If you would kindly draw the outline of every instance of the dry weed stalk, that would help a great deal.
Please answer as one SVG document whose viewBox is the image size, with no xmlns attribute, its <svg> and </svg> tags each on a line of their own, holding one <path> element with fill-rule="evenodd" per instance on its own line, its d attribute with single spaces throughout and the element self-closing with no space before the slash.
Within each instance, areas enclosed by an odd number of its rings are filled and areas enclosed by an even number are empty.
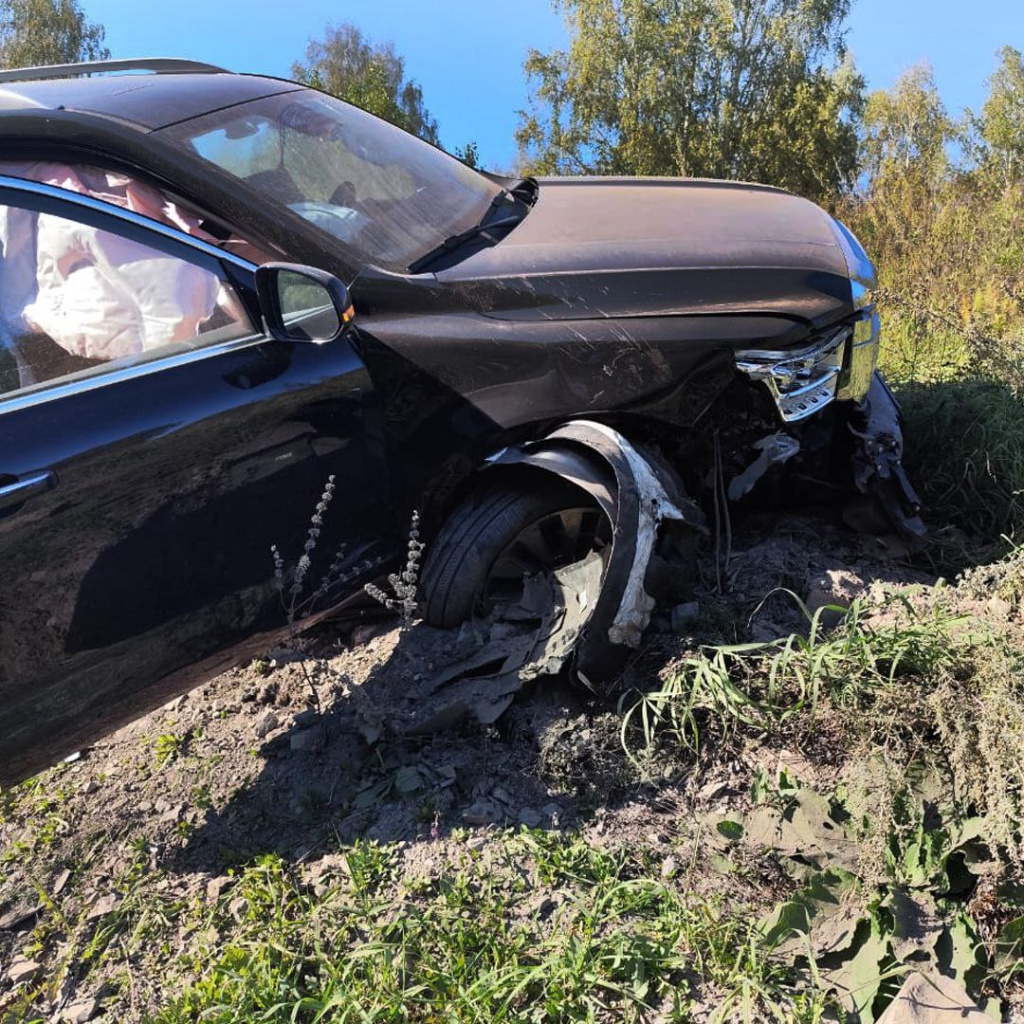
<svg viewBox="0 0 1024 1024">
<path fill-rule="evenodd" d="M 274 583 L 286 615 L 291 641 L 295 641 L 299 631 L 298 625 L 332 589 L 352 580 L 373 568 L 381 559 L 364 559 L 347 569 L 343 569 L 348 553 L 348 546 L 344 541 L 339 545 L 329 566 L 312 592 L 305 595 L 314 553 L 318 545 L 328 511 L 336 491 L 335 477 L 332 473 L 328 478 L 312 515 L 301 554 L 292 569 L 288 569 L 278 545 L 273 544 L 270 549 L 274 567 Z M 308 670 L 306 658 L 301 656 L 299 662 L 317 710 L 320 710 L 319 697 Z"/>
<path fill-rule="evenodd" d="M 393 596 L 372 582 L 364 586 L 365 592 L 389 610 L 400 612 L 403 627 L 410 625 L 413 620 L 417 607 L 417 592 L 421 560 L 425 545 L 419 540 L 420 534 L 419 527 L 420 519 L 419 512 L 414 510 L 411 518 L 408 538 L 406 563 L 402 572 L 389 574 L 388 580 Z"/>
</svg>

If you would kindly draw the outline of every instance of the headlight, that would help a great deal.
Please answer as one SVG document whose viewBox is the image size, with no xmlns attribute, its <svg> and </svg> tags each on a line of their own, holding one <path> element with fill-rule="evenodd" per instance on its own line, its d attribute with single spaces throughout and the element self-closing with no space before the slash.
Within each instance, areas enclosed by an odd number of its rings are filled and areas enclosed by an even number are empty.
<svg viewBox="0 0 1024 1024">
<path fill-rule="evenodd" d="M 781 351 L 749 350 L 736 352 L 737 368 L 753 380 L 762 382 L 769 388 L 783 422 L 796 422 L 816 413 L 832 402 L 837 396 L 837 387 L 843 368 L 849 361 L 846 354 L 851 333 L 850 326 L 843 326 L 800 350 Z"/>
</svg>

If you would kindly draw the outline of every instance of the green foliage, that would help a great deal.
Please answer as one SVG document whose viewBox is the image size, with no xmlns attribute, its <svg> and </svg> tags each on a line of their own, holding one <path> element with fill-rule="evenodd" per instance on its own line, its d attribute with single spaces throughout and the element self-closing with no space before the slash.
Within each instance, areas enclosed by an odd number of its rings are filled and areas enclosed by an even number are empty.
<svg viewBox="0 0 1024 1024">
<path fill-rule="evenodd" d="M 479 149 L 476 141 L 471 141 L 460 147 L 456 147 L 452 154 L 471 168 L 476 168 L 480 167 L 479 154 Z"/>
<path fill-rule="evenodd" d="M 78 0 L 0 0 L 0 67 L 19 67 L 66 63 L 109 58 L 109 51 L 103 44 L 106 30 L 100 25 L 89 21 Z"/>
<path fill-rule="evenodd" d="M 1024 525 L 1024 405 L 1024 177 L 1020 155 L 1024 150 L 1024 78 L 1019 52 L 1005 48 L 980 120 L 968 112 L 966 125 L 958 125 L 947 115 L 927 68 L 913 68 L 888 92 L 874 93 L 866 104 L 864 146 L 867 189 L 840 202 L 836 213 L 859 237 L 878 265 L 883 328 L 882 367 L 898 389 L 906 416 L 906 467 L 922 494 L 930 521 L 939 526 L 953 522 L 976 542 L 997 543 L 1001 534 L 1016 535 Z M 943 564 L 963 565 L 965 552 L 957 552 L 939 530 L 937 552 Z M 950 152 L 962 155 L 959 164 L 950 160 Z"/>
<path fill-rule="evenodd" d="M 406 78 L 404 59 L 396 53 L 391 43 L 373 44 L 352 23 L 328 27 L 321 39 L 311 39 L 307 46 L 304 62 L 296 62 L 292 67 L 292 75 L 296 80 L 329 93 L 387 120 L 433 144 L 438 144 L 437 123 L 425 107 L 421 88 L 415 81 Z"/>
<path fill-rule="evenodd" d="M 152 1019 L 159 1024 L 187 1021 L 455 1021 L 479 1022 L 644 1021 L 659 1013 L 665 1020 L 689 1020 L 702 1001 L 690 988 L 699 978 L 717 1009 L 715 1019 L 817 1021 L 826 1001 L 816 991 L 795 988 L 792 971 L 770 959 L 751 917 L 666 885 L 642 850 L 599 851 L 577 837 L 535 832 L 495 834 L 489 858 L 456 851 L 440 873 L 391 888 L 376 871 L 371 881 L 347 870 L 323 877 L 316 892 L 278 858 L 267 857 L 241 872 L 235 883 L 208 912 L 207 927 L 180 966 L 199 976 Z M 346 854 L 350 869 L 361 855 L 393 862 L 394 849 L 364 847 Z M 537 900 L 536 878 L 556 898 Z"/>
<path fill-rule="evenodd" d="M 951 142 L 964 140 L 963 131 L 948 117 L 927 67 L 916 67 L 902 76 L 891 91 L 871 94 L 866 105 L 863 148 L 869 188 L 840 205 L 837 213 L 858 235 L 879 267 L 880 296 L 886 326 L 900 341 L 888 370 L 902 380 L 948 378 L 972 362 L 986 339 L 1005 337 L 1024 317 L 1018 282 L 1024 269 L 1024 249 L 1020 241 L 1024 217 L 1024 192 L 1013 190 L 992 194 L 984 167 L 956 168 L 947 156 Z"/>
<path fill-rule="evenodd" d="M 947 381 L 920 381 L 904 383 L 899 394 L 906 419 L 905 463 L 924 499 L 930 519 L 937 525 L 954 524 L 976 541 L 998 542 L 1002 536 L 1016 537 L 1024 533 L 1024 406 L 1019 393 L 995 376 L 958 374 Z M 977 562 L 977 551 L 964 553 Z"/>
<path fill-rule="evenodd" d="M 191 738 L 188 733 L 182 734 L 166 733 L 157 736 L 153 743 L 153 750 L 155 758 L 156 767 L 160 768 L 176 759 L 186 751 Z"/>
<path fill-rule="evenodd" d="M 676 0 L 561 0 L 573 40 L 568 51 L 530 52 L 524 67 L 534 88 L 530 112 L 522 112 L 517 137 L 525 164 L 535 172 L 705 176 L 764 181 L 816 197 L 835 192 L 849 184 L 856 171 L 856 123 L 861 103 L 862 80 L 846 60 L 843 27 L 848 0 L 704 0 L 684 4 Z"/>
<path fill-rule="evenodd" d="M 1019 550 L 998 564 L 976 569 L 952 587 L 941 585 L 873 607 L 855 605 L 832 635 L 822 635 L 812 616 L 807 638 L 790 638 L 768 645 L 708 649 L 690 657 L 657 691 L 639 698 L 632 714 L 646 730 L 626 729 L 626 738 L 693 752 L 697 738 L 724 737 L 733 751 L 814 746 L 824 731 L 830 749 L 843 752 L 838 787 L 823 791 L 800 783 L 783 767 L 774 782 L 764 770 L 755 773 L 751 787 L 752 807 L 710 812 L 704 824 L 726 861 L 742 846 L 768 850 L 798 888 L 762 919 L 762 941 L 799 976 L 803 973 L 863 1021 L 875 1019 L 906 972 L 928 966 L 958 981 L 976 998 L 1024 972 L 1021 873 L 1024 861 L 1024 694 L 1017 614 L 1024 594 Z M 959 613 L 993 599 L 1005 603 L 1001 625 Z"/>
<path fill-rule="evenodd" d="M 930 67 L 919 65 L 902 74 L 891 91 L 877 91 L 869 95 L 864 110 L 863 156 L 873 188 L 905 183 L 918 187 L 927 187 L 942 181 L 949 165 L 945 147 L 954 137 L 955 129 L 939 96 Z"/>
<path fill-rule="evenodd" d="M 871 882 L 829 861 L 849 859 L 848 850 L 857 848 L 850 810 L 837 800 L 837 819 L 822 817 L 799 833 L 783 813 L 774 833 L 761 828 L 757 844 L 774 850 L 782 868 L 802 884 L 761 921 L 765 941 L 777 956 L 799 969 L 806 964 L 824 989 L 831 989 L 848 1012 L 864 1022 L 876 1019 L 876 999 L 887 1001 L 886 982 L 915 969 L 935 968 L 956 979 L 973 994 L 978 996 L 987 971 L 976 924 L 964 910 L 964 894 L 997 871 L 984 837 L 988 826 L 982 818 L 945 817 L 922 801 L 920 794 L 904 791 L 899 816 L 881 826 L 888 829 L 889 857 L 885 875 Z M 823 800 L 814 790 L 802 789 L 794 797 L 794 806 Z M 1001 937 L 1010 957 L 1015 955 L 1015 930 L 1010 926 Z M 927 781 L 939 781 L 935 773 Z"/>
<path fill-rule="evenodd" d="M 981 134 L 988 148 L 986 158 L 994 172 L 999 175 L 1004 184 L 1021 183 L 1024 179 L 1024 54 L 1009 45 L 1000 50 L 1000 64 L 990 81 L 990 92 L 982 113 Z"/>
<path fill-rule="evenodd" d="M 954 631 L 960 620 L 937 609 L 930 615 L 919 614 L 908 604 L 901 620 L 881 627 L 865 620 L 862 604 L 854 602 L 839 628 L 829 633 L 823 626 L 824 617 L 840 609 L 825 606 L 812 614 L 801 604 L 809 624 L 807 635 L 794 634 L 773 642 L 708 647 L 686 658 L 658 689 L 636 696 L 624 712 L 622 736 L 628 746 L 636 736 L 648 747 L 663 734 L 697 752 L 707 732 L 718 741 L 740 728 L 754 735 L 772 734 L 801 712 L 815 714 L 822 700 L 855 709 L 878 691 L 956 662 L 960 652 Z"/>
</svg>

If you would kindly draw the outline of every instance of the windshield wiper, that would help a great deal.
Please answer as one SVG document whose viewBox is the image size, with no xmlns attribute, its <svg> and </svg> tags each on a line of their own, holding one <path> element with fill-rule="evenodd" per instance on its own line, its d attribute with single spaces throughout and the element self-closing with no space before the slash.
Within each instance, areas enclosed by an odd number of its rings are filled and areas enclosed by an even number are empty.
<svg viewBox="0 0 1024 1024">
<path fill-rule="evenodd" d="M 504 191 L 515 199 L 519 200 L 532 207 L 537 201 L 539 194 L 539 185 L 536 179 L 532 177 L 525 177 L 515 181 L 509 189 Z"/>
<path fill-rule="evenodd" d="M 457 248 L 467 242 L 479 236 L 486 236 L 490 232 L 497 229 L 506 227 L 510 228 L 518 224 L 524 217 L 519 214 L 504 216 L 489 221 L 485 219 L 468 229 L 448 237 L 439 245 L 413 262 L 409 267 L 409 272 L 415 274 L 443 255 Z M 489 214 L 494 206 L 488 209 Z"/>
<path fill-rule="evenodd" d="M 410 264 L 409 272 L 414 274 L 419 272 L 431 263 L 452 250 L 477 237 L 488 234 L 491 230 L 506 227 L 510 228 L 521 222 L 538 199 L 539 189 L 537 181 L 531 177 L 525 177 L 514 181 L 506 188 L 502 188 L 493 198 L 480 222 L 472 227 L 447 238 L 439 245 Z M 502 205 L 516 207 L 521 212 L 501 216 L 492 220 L 488 220 Z"/>
</svg>

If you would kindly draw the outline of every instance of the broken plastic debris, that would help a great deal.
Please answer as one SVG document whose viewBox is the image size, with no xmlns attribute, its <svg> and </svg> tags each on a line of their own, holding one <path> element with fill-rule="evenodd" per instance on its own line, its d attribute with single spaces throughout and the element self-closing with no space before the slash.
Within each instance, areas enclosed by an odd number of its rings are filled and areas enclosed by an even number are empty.
<svg viewBox="0 0 1024 1024">
<path fill-rule="evenodd" d="M 520 600 L 495 609 L 491 617 L 490 634 L 498 633 L 472 655 L 450 666 L 433 679 L 427 695 L 444 701 L 406 731 L 412 734 L 428 733 L 451 727 L 460 719 L 470 715 L 483 724 L 491 724 L 505 711 L 525 683 L 540 676 L 556 674 L 564 668 L 585 625 L 601 587 L 603 563 L 600 553 L 592 552 L 583 559 L 547 576 L 526 576 Z M 513 623 L 518 629 L 511 637 L 500 627 Z"/>
<path fill-rule="evenodd" d="M 585 631 L 575 639 L 574 666 L 577 677 L 592 689 L 613 682 L 631 650 L 639 647 L 642 634 L 648 624 L 655 602 L 644 586 L 660 531 L 666 522 L 675 522 L 697 529 L 704 529 L 704 517 L 697 505 L 685 496 L 680 482 L 669 469 L 637 449 L 617 431 L 601 423 L 579 420 L 567 423 L 542 440 L 499 453 L 493 464 L 526 464 L 555 474 L 579 486 L 593 497 L 613 525 L 613 539 L 605 553 L 604 578 L 596 593 L 588 590 L 589 615 Z"/>
<path fill-rule="evenodd" d="M 753 446 L 759 450 L 759 454 L 744 471 L 733 477 L 728 486 L 728 497 L 730 501 L 736 501 L 748 494 L 769 469 L 787 461 L 800 451 L 800 442 L 781 431 L 758 440 Z"/>
</svg>

